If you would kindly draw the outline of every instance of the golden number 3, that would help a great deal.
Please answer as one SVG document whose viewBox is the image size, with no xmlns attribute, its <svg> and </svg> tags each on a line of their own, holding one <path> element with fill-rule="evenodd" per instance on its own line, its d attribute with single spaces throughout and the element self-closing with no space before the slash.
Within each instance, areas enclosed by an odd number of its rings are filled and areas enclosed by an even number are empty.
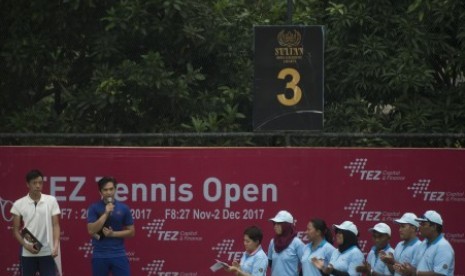
<svg viewBox="0 0 465 276">
<path fill-rule="evenodd" d="M 282 104 L 286 106 L 292 106 L 297 104 L 301 100 L 302 94 L 301 88 L 297 85 L 299 83 L 300 79 L 300 75 L 298 71 L 292 68 L 283 68 L 278 74 L 278 79 L 285 79 L 285 77 L 289 75 L 293 78 L 288 82 L 286 84 L 286 89 L 292 89 L 293 93 L 293 95 L 290 99 L 286 98 L 285 94 L 284 93 L 280 94 L 277 95 L 278 101 Z"/>
</svg>

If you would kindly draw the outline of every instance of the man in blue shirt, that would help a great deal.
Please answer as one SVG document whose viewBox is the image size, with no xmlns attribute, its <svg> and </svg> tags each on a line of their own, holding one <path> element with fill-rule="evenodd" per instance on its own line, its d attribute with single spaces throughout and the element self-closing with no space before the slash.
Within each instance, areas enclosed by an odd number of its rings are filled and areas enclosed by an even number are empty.
<svg viewBox="0 0 465 276">
<path fill-rule="evenodd" d="M 425 239 L 417 250 L 418 262 L 413 264 L 416 268 L 416 276 L 429 275 L 454 275 L 455 259 L 455 254 L 453 249 L 449 242 L 445 238 L 443 234 L 443 221 L 439 213 L 433 210 L 429 210 L 420 218 L 415 219 L 420 222 L 419 230 L 421 234 Z"/>
<path fill-rule="evenodd" d="M 94 276 L 102 276 L 106 275 L 121 276 L 130 276 L 130 268 L 124 245 L 124 238 L 132 237 L 135 235 L 134 222 L 130 210 L 126 204 L 114 200 L 117 181 L 112 177 L 104 177 L 98 181 L 99 191 L 103 199 L 91 205 L 88 209 L 88 225 L 87 223 L 88 232 L 92 237 L 93 250 L 92 265 L 92 272 Z"/>
<path fill-rule="evenodd" d="M 362 265 L 357 267 L 357 271 L 364 273 L 367 275 L 390 275 L 392 274 L 387 265 L 382 261 L 382 257 L 394 253 L 394 249 L 392 249 L 389 243 L 391 236 L 391 229 L 387 224 L 383 223 L 377 223 L 374 227 L 369 229 L 372 234 L 374 245 L 368 254 L 366 263 Z"/>
</svg>

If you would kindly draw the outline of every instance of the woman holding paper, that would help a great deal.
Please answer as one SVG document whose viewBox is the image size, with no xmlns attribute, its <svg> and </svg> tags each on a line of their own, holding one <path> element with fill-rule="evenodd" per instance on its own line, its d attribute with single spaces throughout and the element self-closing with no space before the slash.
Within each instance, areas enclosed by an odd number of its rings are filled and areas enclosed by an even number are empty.
<svg viewBox="0 0 465 276">
<path fill-rule="evenodd" d="M 225 268 L 227 271 L 232 272 L 239 276 L 265 276 L 268 264 L 268 260 L 267 256 L 263 250 L 262 251 L 261 243 L 263 236 L 261 229 L 255 226 L 251 226 L 244 230 L 244 243 L 245 251 L 242 256 L 240 262 L 233 262 L 231 266 Z"/>
</svg>

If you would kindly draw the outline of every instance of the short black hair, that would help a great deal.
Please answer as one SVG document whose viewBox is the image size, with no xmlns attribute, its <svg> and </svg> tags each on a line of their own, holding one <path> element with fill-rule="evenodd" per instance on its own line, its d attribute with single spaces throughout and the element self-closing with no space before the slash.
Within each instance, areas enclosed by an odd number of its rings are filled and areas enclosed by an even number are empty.
<svg viewBox="0 0 465 276">
<path fill-rule="evenodd" d="M 258 241 L 259 244 L 261 244 L 263 238 L 263 234 L 261 229 L 259 227 L 255 226 L 251 226 L 247 228 L 246 228 L 243 234 L 246 235 L 252 240 L 256 242 Z"/>
<path fill-rule="evenodd" d="M 43 179 L 43 174 L 38 170 L 36 169 L 34 169 L 30 171 L 26 174 L 26 180 L 28 184 L 31 180 L 38 178 L 36 177 L 42 177 Z"/>
<path fill-rule="evenodd" d="M 117 185 L 117 182 L 115 178 L 113 177 L 105 176 L 101 178 L 97 183 L 98 183 L 99 191 L 101 191 L 105 185 L 109 182 L 110 182 L 114 183 L 115 189 Z"/>
</svg>

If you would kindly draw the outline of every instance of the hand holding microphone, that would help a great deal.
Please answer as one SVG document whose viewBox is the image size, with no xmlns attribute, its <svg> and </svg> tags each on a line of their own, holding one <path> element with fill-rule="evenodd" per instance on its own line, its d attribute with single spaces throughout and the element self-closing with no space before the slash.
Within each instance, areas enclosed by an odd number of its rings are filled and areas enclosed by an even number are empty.
<svg viewBox="0 0 465 276">
<path fill-rule="evenodd" d="M 110 218 L 115 206 L 114 203 L 114 199 L 111 197 L 104 197 L 103 200 L 105 204 L 105 214 L 107 214 L 107 217 L 101 230 L 92 236 L 96 239 L 100 240 L 112 233 L 111 227 L 109 227 L 110 223 Z"/>
<path fill-rule="evenodd" d="M 110 217 L 114 209 L 115 205 L 113 204 L 114 200 L 112 197 L 106 197 L 108 198 L 104 198 L 104 201 L 106 205 L 105 207 L 105 211 L 108 215 Z"/>
</svg>

